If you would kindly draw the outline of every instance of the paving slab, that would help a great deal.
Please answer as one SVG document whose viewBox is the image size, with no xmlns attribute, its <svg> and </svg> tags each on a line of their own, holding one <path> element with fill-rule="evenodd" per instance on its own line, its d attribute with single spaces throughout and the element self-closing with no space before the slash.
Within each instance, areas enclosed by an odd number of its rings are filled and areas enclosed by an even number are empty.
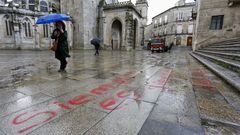
<svg viewBox="0 0 240 135">
<path fill-rule="evenodd" d="M 158 87 L 144 86 L 142 87 L 137 89 L 129 93 L 129 98 L 143 101 L 152 103 L 156 103 L 160 93 L 161 93 L 163 89 Z"/>
<path fill-rule="evenodd" d="M 31 106 L 48 100 L 52 98 L 44 94 L 40 93 L 41 94 L 37 94 L 32 96 L 28 96 L 24 98 L 22 98 L 16 101 L 0 105 L 0 118 L 7 115 L 20 110 L 23 109 L 24 109 Z"/>
<path fill-rule="evenodd" d="M 38 129 L 35 130 L 28 134 L 29 135 L 42 135 L 47 133 L 49 135 L 81 135 L 88 130 L 93 126 L 107 115 L 107 113 L 105 113 L 92 109 L 85 107 L 81 107 L 74 110 L 46 124 Z"/>
<path fill-rule="evenodd" d="M 134 135 L 138 133 L 142 126 L 144 122 L 147 118 L 153 107 L 153 104 L 140 101 L 140 102 L 133 100 L 127 99 L 129 100 L 124 101 L 118 108 L 120 109 L 117 109 L 112 112 L 104 119 L 96 125 L 86 132 L 86 135 Z"/>
<path fill-rule="evenodd" d="M 0 105 L 3 104 L 11 102 L 22 98 L 26 96 L 26 95 L 23 94 L 16 91 L 3 91 L 5 92 L 0 92 Z"/>
<path fill-rule="evenodd" d="M 5 135 L 1 130 L 0 131 L 0 135 Z"/>
</svg>

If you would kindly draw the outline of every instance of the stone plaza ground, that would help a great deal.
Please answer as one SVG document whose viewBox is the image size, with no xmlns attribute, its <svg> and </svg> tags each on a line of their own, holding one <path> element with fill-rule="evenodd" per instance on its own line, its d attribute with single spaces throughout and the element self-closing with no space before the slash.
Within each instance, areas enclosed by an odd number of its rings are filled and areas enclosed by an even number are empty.
<svg viewBox="0 0 240 135">
<path fill-rule="evenodd" d="M 88 135 L 192 135 L 235 135 L 240 134 L 240 94 L 214 74 L 199 63 L 189 55 L 190 48 L 178 47 L 174 47 L 172 53 L 151 53 L 147 51 L 135 51 L 131 52 L 119 51 L 104 51 L 100 52 L 100 56 L 94 56 L 94 51 L 72 51 L 66 73 L 58 73 L 59 63 L 54 57 L 54 54 L 49 51 L 0 51 L 0 135 L 79 135 L 83 134 Z"/>
</svg>

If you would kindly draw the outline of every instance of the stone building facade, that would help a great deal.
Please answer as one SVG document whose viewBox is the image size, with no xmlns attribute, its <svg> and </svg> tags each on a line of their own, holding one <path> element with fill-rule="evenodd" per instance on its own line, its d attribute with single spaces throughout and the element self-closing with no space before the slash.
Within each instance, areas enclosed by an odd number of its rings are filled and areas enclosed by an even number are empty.
<svg viewBox="0 0 240 135">
<path fill-rule="evenodd" d="M 59 0 L 14 0 L 8 4 L 6 0 L 0 0 L 0 49 L 46 49 L 50 47 L 51 43 L 50 37 L 52 26 L 50 25 L 35 25 L 35 23 L 38 17 L 44 15 L 51 13 L 60 12 L 60 5 Z"/>
<path fill-rule="evenodd" d="M 63 13 L 68 14 L 73 18 L 73 47 L 77 49 L 91 49 L 94 47 L 90 44 L 90 40 L 95 37 L 100 37 L 103 41 L 103 46 L 105 49 L 122 50 L 128 50 L 137 49 L 141 48 L 142 41 L 144 41 L 144 35 L 143 31 L 147 21 L 148 2 L 145 0 L 137 0 L 136 5 L 135 5 L 130 1 L 123 2 L 119 2 L 116 0 L 91 0 L 93 1 L 85 0 L 80 0 L 76 1 L 61 1 L 61 8 Z"/>
<path fill-rule="evenodd" d="M 51 33 L 53 29 L 53 24 L 43 25 L 34 25 L 39 16 L 46 15 L 50 13 L 63 13 L 72 17 L 72 22 L 65 22 L 67 27 L 69 44 L 72 49 L 93 49 L 93 45 L 90 45 L 90 40 L 95 37 L 100 37 L 103 41 L 103 46 L 105 49 L 122 50 L 140 49 L 143 44 L 144 38 L 144 27 L 147 22 L 148 2 L 145 0 L 137 0 L 135 5 L 130 1 L 122 2 L 118 2 L 118 0 L 14 0 L 8 4 L 6 0 L 0 0 L 0 42 L 0 49 L 49 49 L 52 41 L 50 38 Z"/>
<path fill-rule="evenodd" d="M 151 25 L 149 25 L 147 29 L 151 29 L 153 30 L 151 32 L 147 31 L 149 34 L 150 32 L 152 38 L 159 37 L 166 40 L 165 41 L 166 45 L 168 45 L 172 42 L 177 45 L 190 46 L 192 45 L 193 39 L 193 27 L 195 22 L 192 18 L 192 11 L 195 6 L 195 2 L 187 3 L 186 4 L 185 0 L 179 0 L 175 5 L 175 6 L 167 10 L 152 18 L 152 22 Z"/>
<path fill-rule="evenodd" d="M 201 47 L 218 41 L 222 41 L 233 38 L 239 38 L 240 36 L 240 1 L 238 0 L 197 0 L 197 5 L 196 10 L 197 18 L 195 28 L 195 39 L 194 43 L 193 50 L 195 50 Z"/>
</svg>

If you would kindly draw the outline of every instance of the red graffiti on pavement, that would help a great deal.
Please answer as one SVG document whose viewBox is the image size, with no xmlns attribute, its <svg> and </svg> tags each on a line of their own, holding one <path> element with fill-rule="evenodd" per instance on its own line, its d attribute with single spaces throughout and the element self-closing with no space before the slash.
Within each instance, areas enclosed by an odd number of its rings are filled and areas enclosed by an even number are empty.
<svg viewBox="0 0 240 135">
<path fill-rule="evenodd" d="M 70 106 L 77 106 L 82 105 L 94 100 L 94 97 L 102 95 L 106 93 L 120 85 L 127 85 L 129 84 L 134 80 L 130 78 L 134 75 L 134 72 L 128 72 L 128 73 L 118 76 L 112 80 L 112 82 L 108 84 L 103 84 L 89 91 L 89 94 L 83 94 L 76 96 L 72 99 L 68 100 L 67 104 L 62 103 L 57 101 L 50 104 L 48 105 L 56 105 L 63 109 L 67 110 L 71 110 L 74 109 Z M 28 131 L 52 120 L 58 115 L 57 112 L 53 111 L 49 111 L 41 112 L 35 113 L 35 112 L 35 110 L 30 112 L 36 114 L 34 114 L 28 117 L 29 118 L 23 117 L 26 115 L 30 113 L 26 112 L 16 116 L 12 121 L 12 124 L 16 126 L 19 125 L 25 124 L 26 122 L 34 120 L 34 118 L 36 118 L 37 122 L 32 124 L 32 125 L 21 129 L 16 132 L 20 134 L 28 132 Z M 105 99 L 99 103 L 99 106 L 103 109 L 111 111 L 114 109 L 117 104 L 119 99 L 121 99 L 125 98 L 131 94 L 127 91 L 122 90 L 118 92 L 112 96 L 109 96 L 111 97 Z M 38 119 L 35 117 L 41 116 L 43 115 L 47 115 L 49 117 L 45 119 Z M 26 118 L 26 119 L 23 120 L 23 118 Z M 136 97 L 136 99 L 138 98 L 140 97 Z"/>
<path fill-rule="evenodd" d="M 28 114 L 28 112 L 21 114 L 15 117 L 12 122 L 13 125 L 19 125 L 28 121 L 40 115 L 48 115 L 48 118 L 44 120 L 39 122 L 39 123 L 34 124 L 30 126 L 19 130 L 18 133 L 20 133 L 20 134 L 25 132 L 35 127 L 36 127 L 41 124 L 46 123 L 53 119 L 53 118 L 57 116 L 57 113 L 53 111 L 46 111 L 44 112 L 40 112 L 35 114 L 31 116 L 26 119 L 22 120 L 21 117 L 23 117 L 23 116 Z M 19 120 L 20 118 L 20 122 Z"/>
<path fill-rule="evenodd" d="M 214 88 L 212 83 L 210 79 L 209 81 L 207 74 L 208 75 L 206 70 L 205 70 L 201 68 L 197 68 L 197 69 L 192 70 L 192 85 L 195 86 L 199 86 L 206 87 L 209 91 L 213 91 L 214 89 L 212 88 Z"/>
<path fill-rule="evenodd" d="M 87 103 L 87 102 L 91 101 L 91 100 L 90 96 L 86 95 L 80 95 L 73 98 L 73 99 L 68 101 L 69 104 L 74 105 L 76 106 L 77 104 L 77 106 L 83 104 Z"/>
<path fill-rule="evenodd" d="M 64 109 L 71 110 L 73 109 L 69 106 L 59 102 L 55 102 L 52 104 L 55 104 Z"/>
<path fill-rule="evenodd" d="M 164 87 L 166 84 L 170 75 L 171 75 L 172 70 L 167 70 L 167 69 L 163 71 L 162 71 L 158 78 L 156 79 L 154 79 L 151 83 L 151 79 L 150 82 L 150 84 L 148 85 L 155 87 L 160 87 L 164 89 Z"/>
<path fill-rule="evenodd" d="M 101 102 L 100 103 L 100 107 L 106 110 L 112 110 L 115 108 L 110 108 L 117 103 L 115 99 L 113 98 L 115 97 L 111 97 L 109 98 L 108 98 L 104 100 Z"/>
</svg>

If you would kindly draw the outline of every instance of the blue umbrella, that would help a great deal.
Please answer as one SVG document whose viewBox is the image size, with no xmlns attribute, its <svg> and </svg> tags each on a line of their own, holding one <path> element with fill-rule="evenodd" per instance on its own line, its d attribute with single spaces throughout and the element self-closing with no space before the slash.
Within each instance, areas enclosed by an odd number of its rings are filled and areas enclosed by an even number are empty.
<svg viewBox="0 0 240 135">
<path fill-rule="evenodd" d="M 70 20 L 70 16 L 68 16 L 64 14 L 50 14 L 48 15 L 39 17 L 36 23 L 37 24 L 46 24 L 53 23 L 59 21 L 69 21 Z"/>
</svg>

